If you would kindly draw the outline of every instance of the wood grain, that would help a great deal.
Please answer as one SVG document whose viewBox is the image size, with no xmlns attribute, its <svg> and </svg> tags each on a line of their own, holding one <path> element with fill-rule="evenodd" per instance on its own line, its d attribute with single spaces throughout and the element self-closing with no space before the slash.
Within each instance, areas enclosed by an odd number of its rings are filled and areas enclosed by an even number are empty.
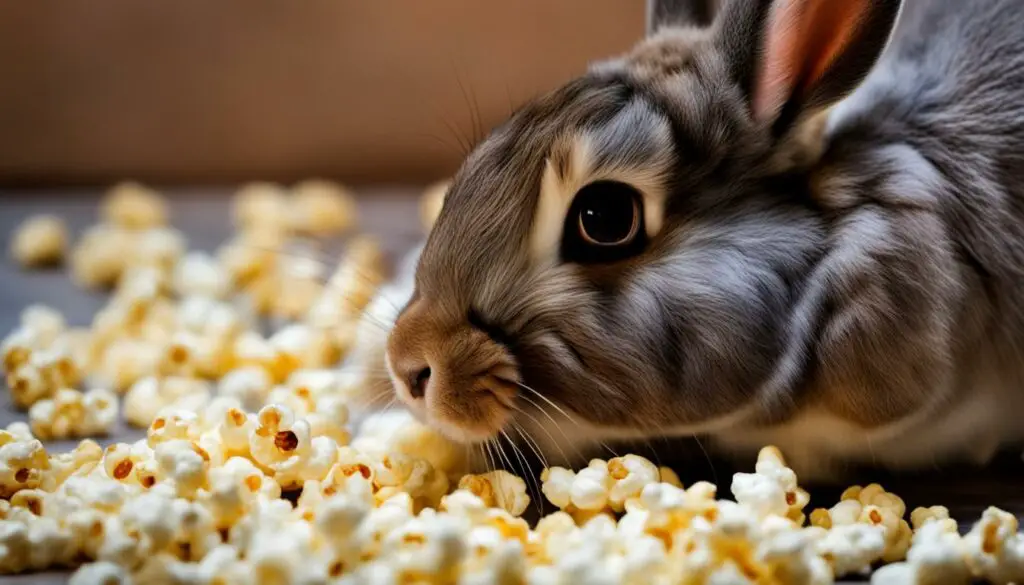
<svg viewBox="0 0 1024 585">
<path fill-rule="evenodd" d="M 192 184 L 260 178 L 284 180 L 312 175 L 333 176 L 349 182 L 429 181 L 451 174 L 463 156 L 460 141 L 471 140 L 507 116 L 510 107 L 582 73 L 589 62 L 625 50 L 643 35 L 644 3 L 615 0 L 420 1 L 308 0 L 297 2 L 250 0 L 143 2 L 136 0 L 38 0 L 0 3 L 0 184 L 96 183 L 129 176 L 143 180 Z"/>
</svg>

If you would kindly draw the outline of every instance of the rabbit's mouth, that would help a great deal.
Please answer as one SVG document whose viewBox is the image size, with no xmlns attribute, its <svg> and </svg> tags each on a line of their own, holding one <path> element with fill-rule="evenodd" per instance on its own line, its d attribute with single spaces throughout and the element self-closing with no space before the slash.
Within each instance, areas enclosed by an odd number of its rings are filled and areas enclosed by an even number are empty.
<svg viewBox="0 0 1024 585">
<path fill-rule="evenodd" d="M 440 322 L 422 306 L 422 301 L 414 301 L 397 322 L 388 341 L 386 364 L 398 399 L 418 418 L 454 440 L 465 443 L 477 443 L 498 437 L 518 409 L 517 400 L 520 393 L 521 376 L 517 361 L 506 345 L 497 341 L 487 332 L 469 323 Z"/>
<path fill-rule="evenodd" d="M 477 376 L 466 385 L 455 387 L 446 382 L 440 382 L 428 391 L 425 400 L 413 406 L 414 410 L 422 410 L 421 419 L 454 441 L 471 444 L 489 441 L 497 437 L 509 423 L 517 409 L 516 403 L 518 389 L 516 380 L 508 376 L 507 367 L 502 365 Z"/>
</svg>

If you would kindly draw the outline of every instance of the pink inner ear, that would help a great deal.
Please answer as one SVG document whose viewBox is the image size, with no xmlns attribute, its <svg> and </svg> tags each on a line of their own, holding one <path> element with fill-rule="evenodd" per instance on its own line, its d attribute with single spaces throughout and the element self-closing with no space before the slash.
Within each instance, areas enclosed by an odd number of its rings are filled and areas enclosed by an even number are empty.
<svg viewBox="0 0 1024 585">
<path fill-rule="evenodd" d="M 754 118 L 761 122 L 774 119 L 792 95 L 809 91 L 820 82 L 836 59 L 849 45 L 863 16 L 869 11 L 872 0 L 776 0 L 771 8 L 767 25 L 763 61 L 753 96 L 752 107 Z"/>
</svg>

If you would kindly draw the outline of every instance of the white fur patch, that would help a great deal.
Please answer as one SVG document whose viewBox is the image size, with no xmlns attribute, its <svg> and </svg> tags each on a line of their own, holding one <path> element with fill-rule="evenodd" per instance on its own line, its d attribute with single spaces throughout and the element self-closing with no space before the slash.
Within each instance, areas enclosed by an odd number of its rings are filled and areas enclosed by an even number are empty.
<svg viewBox="0 0 1024 585">
<path fill-rule="evenodd" d="M 570 162 L 566 176 L 560 177 L 550 159 L 546 160 L 542 176 L 538 203 L 536 207 L 530 235 L 530 248 L 533 259 L 538 266 L 550 266 L 556 262 L 567 214 L 578 191 L 587 184 L 604 180 L 625 183 L 637 190 L 642 195 L 645 231 L 649 239 L 659 233 L 663 225 L 666 194 L 664 181 L 672 162 L 670 133 L 668 127 L 659 127 L 653 139 L 663 147 L 664 156 L 659 156 L 639 167 L 597 167 L 593 151 L 594 140 L 585 132 L 569 138 Z"/>
</svg>

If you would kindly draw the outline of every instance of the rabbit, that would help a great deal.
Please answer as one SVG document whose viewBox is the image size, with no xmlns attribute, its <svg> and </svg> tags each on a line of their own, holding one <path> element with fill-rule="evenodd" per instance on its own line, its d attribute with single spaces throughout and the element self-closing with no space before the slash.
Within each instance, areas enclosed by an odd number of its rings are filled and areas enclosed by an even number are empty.
<svg viewBox="0 0 1024 585">
<path fill-rule="evenodd" d="M 1022 440 L 1024 397 L 1024 33 L 1017 0 L 727 0 L 717 2 L 650 0 L 647 37 L 628 52 L 591 65 L 585 74 L 523 106 L 475 147 L 454 176 L 435 224 L 414 256 L 404 289 L 381 304 L 375 317 L 395 324 L 375 347 L 373 392 L 389 392 L 416 417 L 456 441 L 477 446 L 504 436 L 535 448 L 546 461 L 571 462 L 606 441 L 701 435 L 724 457 L 748 457 L 767 443 L 779 447 L 802 478 L 830 478 L 863 463 L 902 471 L 945 462 L 985 463 L 999 447 Z"/>
</svg>

